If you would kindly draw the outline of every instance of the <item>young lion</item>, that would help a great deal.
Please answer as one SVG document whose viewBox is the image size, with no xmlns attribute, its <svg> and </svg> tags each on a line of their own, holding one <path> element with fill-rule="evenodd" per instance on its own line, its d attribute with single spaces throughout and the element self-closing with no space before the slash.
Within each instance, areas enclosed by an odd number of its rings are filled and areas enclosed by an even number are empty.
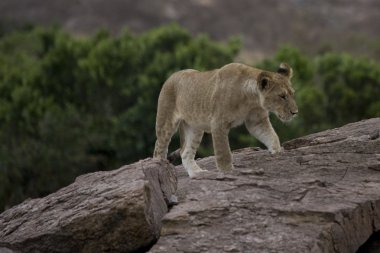
<svg viewBox="0 0 380 253">
<path fill-rule="evenodd" d="M 157 138 L 153 157 L 166 159 L 170 140 L 179 125 L 181 144 L 180 153 L 183 165 L 191 178 L 203 170 L 197 165 L 194 159 L 198 147 L 205 132 L 212 134 L 213 145 L 218 169 L 226 173 L 233 169 L 231 153 L 228 138 L 228 134 L 230 129 L 244 123 L 251 134 L 266 145 L 271 153 L 276 153 L 281 151 L 279 139 L 269 120 L 269 112 L 274 112 L 281 121 L 290 121 L 298 112 L 297 106 L 294 97 L 294 90 L 291 85 L 292 70 L 289 65 L 282 63 L 279 68 L 277 73 L 265 71 L 237 63 L 232 63 L 215 70 L 203 72 L 190 69 L 174 73 L 164 84 L 159 96 L 156 123 L 156 134 Z"/>
</svg>

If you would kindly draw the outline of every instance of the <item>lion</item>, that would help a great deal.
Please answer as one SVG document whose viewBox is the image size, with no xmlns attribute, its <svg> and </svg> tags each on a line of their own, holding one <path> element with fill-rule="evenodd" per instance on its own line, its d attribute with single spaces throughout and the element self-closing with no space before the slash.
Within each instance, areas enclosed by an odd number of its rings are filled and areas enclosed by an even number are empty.
<svg viewBox="0 0 380 253">
<path fill-rule="evenodd" d="M 232 162 L 232 156 L 229 144 L 228 135 L 230 129 L 244 123 L 250 134 L 254 136 L 267 147 L 272 154 L 280 152 L 281 148 L 279 139 L 269 120 L 269 112 L 273 112 L 281 121 L 290 121 L 299 113 L 295 100 L 295 92 L 291 84 L 293 69 L 286 63 L 281 63 L 277 72 L 270 72 L 255 68 L 239 63 L 230 63 L 218 69 L 203 72 L 191 69 L 179 71 L 171 75 L 164 84 L 159 95 L 156 119 L 156 142 L 153 157 L 157 158 L 166 159 L 168 152 L 168 146 L 172 136 L 179 127 L 181 145 L 179 151 L 183 165 L 191 179 L 203 170 L 195 163 L 195 155 L 205 132 L 211 133 L 217 168 L 222 172 L 231 172 L 234 168 Z"/>
</svg>

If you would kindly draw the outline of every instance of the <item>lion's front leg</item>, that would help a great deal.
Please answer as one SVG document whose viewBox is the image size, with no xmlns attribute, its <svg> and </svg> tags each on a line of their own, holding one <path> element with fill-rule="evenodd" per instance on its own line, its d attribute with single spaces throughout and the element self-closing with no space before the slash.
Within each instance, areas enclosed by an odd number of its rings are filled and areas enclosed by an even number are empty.
<svg viewBox="0 0 380 253">
<path fill-rule="evenodd" d="M 194 159 L 196 154 L 197 149 L 201 142 L 204 132 L 198 129 L 193 128 L 185 122 L 180 123 L 180 135 L 182 143 L 180 152 L 182 160 L 182 164 L 188 173 L 190 178 L 194 177 L 198 174 L 204 171 L 196 163 Z"/>
<path fill-rule="evenodd" d="M 231 172 L 233 169 L 232 160 L 232 156 L 229 144 L 228 135 L 229 129 L 227 128 L 222 127 L 218 126 L 218 127 L 212 129 L 211 133 L 212 135 L 213 146 L 216 160 L 217 167 L 220 171 L 225 172 Z"/>
<path fill-rule="evenodd" d="M 260 120 L 256 120 L 251 118 L 248 118 L 245 123 L 247 128 L 251 135 L 255 136 L 258 140 L 264 144 L 272 154 L 278 153 L 281 152 L 281 147 L 279 139 L 277 135 L 270 122 L 269 117 L 264 117 L 264 118 Z"/>
</svg>

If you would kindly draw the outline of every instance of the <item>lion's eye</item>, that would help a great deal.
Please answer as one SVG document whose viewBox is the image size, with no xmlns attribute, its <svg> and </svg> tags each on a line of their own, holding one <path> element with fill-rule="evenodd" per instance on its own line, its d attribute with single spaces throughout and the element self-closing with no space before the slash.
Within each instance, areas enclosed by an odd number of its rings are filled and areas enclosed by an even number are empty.
<svg viewBox="0 0 380 253">
<path fill-rule="evenodd" d="M 286 98 L 288 97 L 284 94 L 280 95 L 279 96 L 284 100 L 288 99 Z"/>
</svg>

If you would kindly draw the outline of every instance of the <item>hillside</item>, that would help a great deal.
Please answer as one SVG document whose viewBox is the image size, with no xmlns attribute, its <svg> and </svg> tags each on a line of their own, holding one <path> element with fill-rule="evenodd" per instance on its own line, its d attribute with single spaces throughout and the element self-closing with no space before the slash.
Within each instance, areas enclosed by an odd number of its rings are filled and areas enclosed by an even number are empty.
<svg viewBox="0 0 380 253">
<path fill-rule="evenodd" d="M 379 39 L 380 24 L 379 20 L 380 2 L 375 0 L 364 0 L 352 1 L 336 0 L 332 1 L 324 0 L 320 1 L 302 0 L 274 1 L 244 0 L 233 1 L 225 0 L 191 0 L 187 1 L 171 0 L 141 0 L 137 1 L 129 0 L 110 0 L 106 1 L 88 0 L 70 0 L 66 1 L 56 0 L 1 0 L 0 5 L 0 20 L 13 23 L 31 22 L 41 24 L 60 24 L 66 29 L 78 34 L 90 34 L 102 26 L 117 34 L 123 27 L 127 26 L 134 31 L 139 32 L 167 23 L 176 22 L 190 30 L 193 34 L 202 33 L 209 33 L 214 39 L 223 40 L 232 35 L 243 35 L 246 52 L 259 58 L 272 54 L 281 43 L 291 43 L 309 52 L 317 52 L 323 50 L 333 49 L 362 54 L 373 54 L 373 43 Z"/>
</svg>

